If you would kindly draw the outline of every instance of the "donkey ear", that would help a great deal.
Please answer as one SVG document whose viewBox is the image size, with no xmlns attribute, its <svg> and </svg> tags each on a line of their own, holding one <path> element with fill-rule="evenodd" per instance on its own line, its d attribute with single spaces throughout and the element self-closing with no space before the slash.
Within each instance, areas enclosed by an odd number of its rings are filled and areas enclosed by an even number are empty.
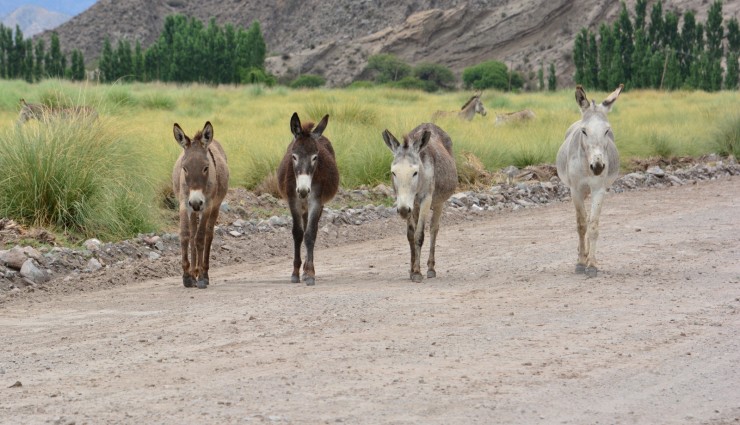
<svg viewBox="0 0 740 425">
<path fill-rule="evenodd" d="M 189 147 L 190 143 L 190 140 L 185 134 L 179 125 L 179 124 L 175 123 L 173 129 L 174 136 L 176 141 L 181 147 L 185 148 Z"/>
<path fill-rule="evenodd" d="M 414 145 L 416 148 L 417 152 L 420 152 L 427 147 L 431 136 L 431 132 L 427 130 L 425 130 L 422 134 L 420 138 L 414 141 Z"/>
<path fill-rule="evenodd" d="M 624 84 L 620 84 L 618 88 L 607 97 L 601 104 L 607 113 L 608 112 L 610 111 L 612 106 L 617 99 L 624 87 Z"/>
<path fill-rule="evenodd" d="M 586 94 L 582 86 L 577 84 L 575 96 L 577 103 L 583 112 L 591 106 L 591 104 L 587 98 Z"/>
<path fill-rule="evenodd" d="M 296 111 L 294 113 L 291 118 L 290 125 L 291 131 L 294 136 L 298 136 L 301 133 L 302 129 L 300 120 Z"/>
<path fill-rule="evenodd" d="M 26 106 L 27 104 L 24 98 L 20 98 L 20 103 L 22 106 Z"/>
<path fill-rule="evenodd" d="M 328 124 L 329 115 L 327 113 L 313 130 L 312 132 L 316 137 L 320 137 L 326 128 Z"/>
<path fill-rule="evenodd" d="M 202 133 L 201 143 L 206 147 L 213 141 L 214 137 L 214 133 L 212 124 L 208 121 L 207 121 L 204 126 Z"/>
<path fill-rule="evenodd" d="M 385 143 L 392 152 L 396 152 L 395 151 L 400 145 L 399 141 L 386 129 L 385 129 L 382 134 Z"/>
</svg>

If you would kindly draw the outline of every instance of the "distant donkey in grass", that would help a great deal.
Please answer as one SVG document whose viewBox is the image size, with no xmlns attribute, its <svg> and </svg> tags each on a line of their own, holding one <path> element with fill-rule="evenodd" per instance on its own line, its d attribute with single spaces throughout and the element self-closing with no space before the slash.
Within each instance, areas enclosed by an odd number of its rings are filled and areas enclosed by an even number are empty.
<svg viewBox="0 0 740 425">
<path fill-rule="evenodd" d="M 436 111 L 432 116 L 432 121 L 436 121 L 438 118 L 456 115 L 460 118 L 469 121 L 473 119 L 476 113 L 480 114 L 482 116 L 486 116 L 487 112 L 481 100 L 482 92 L 477 92 L 461 107 L 460 111 Z"/>
<path fill-rule="evenodd" d="M 94 121 L 98 116 L 97 111 L 93 108 L 86 106 L 58 107 L 54 107 L 46 105 L 26 102 L 22 97 L 19 102 L 21 107 L 17 124 L 21 125 L 30 120 L 34 119 L 45 122 L 53 118 L 60 118 L 69 119 L 78 118 L 87 119 Z"/>
<path fill-rule="evenodd" d="M 186 135 L 178 124 L 174 124 L 174 138 L 183 149 L 174 166 L 172 178 L 173 189 L 179 200 L 180 236 L 183 276 L 183 283 L 186 288 L 195 285 L 202 290 L 209 285 L 209 259 L 215 224 L 219 214 L 221 204 L 228 190 L 229 170 L 225 153 L 218 141 L 214 140 L 213 126 L 207 121 L 204 128 L 191 139 Z M 190 251 L 192 263 L 188 260 L 188 251 Z"/>
<path fill-rule="evenodd" d="M 290 127 L 293 137 L 279 166 L 277 175 L 280 194 L 289 204 L 293 222 L 292 232 L 294 243 L 294 265 L 291 279 L 292 283 L 298 283 L 301 264 L 301 247 L 304 240 L 306 248 L 306 260 L 302 277 L 305 284 L 310 286 L 315 284 L 314 253 L 314 246 L 317 235 L 319 221 L 323 211 L 323 206 L 336 195 L 339 185 L 339 174 L 332 144 L 323 134 L 327 126 L 329 115 L 324 116 L 315 128 L 312 122 L 301 124 L 298 114 L 294 113 L 291 118 Z"/>
<path fill-rule="evenodd" d="M 565 140 L 557 153 L 557 171 L 560 178 L 570 189 L 572 199 L 576 209 L 577 227 L 579 237 L 577 273 L 584 273 L 590 277 L 596 277 L 597 273 L 596 254 L 596 244 L 599 232 L 599 218 L 606 189 L 617 179 L 619 168 L 619 156 L 607 115 L 624 87 L 622 84 L 600 104 L 588 100 L 582 86 L 578 85 L 575 94 L 576 100 L 582 112 L 582 119 L 572 124 L 566 133 Z M 590 213 L 585 209 L 584 200 L 591 193 L 591 206 Z"/>
<path fill-rule="evenodd" d="M 410 278 L 415 282 L 421 282 L 423 278 L 420 269 L 421 250 L 424 240 L 424 230 L 426 218 L 431 208 L 432 214 L 430 228 L 431 236 L 427 276 L 431 278 L 436 277 L 435 264 L 435 246 L 443 205 L 455 190 L 458 180 L 451 139 L 442 129 L 433 124 L 425 123 L 417 127 L 404 137 L 401 144 L 387 129 L 383 133 L 384 142 L 393 153 L 394 157 L 391 167 L 392 181 L 396 197 L 396 207 L 401 217 L 407 220 L 407 237 L 410 248 L 411 259 Z"/>
</svg>

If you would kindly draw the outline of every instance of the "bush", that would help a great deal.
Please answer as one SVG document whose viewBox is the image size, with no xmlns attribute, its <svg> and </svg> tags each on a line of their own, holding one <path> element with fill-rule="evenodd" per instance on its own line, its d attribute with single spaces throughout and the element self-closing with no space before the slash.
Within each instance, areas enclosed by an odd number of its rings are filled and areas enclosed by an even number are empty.
<svg viewBox="0 0 740 425">
<path fill-rule="evenodd" d="M 714 145 L 717 153 L 723 156 L 728 156 L 732 155 L 736 158 L 740 158 L 740 115 L 735 114 L 720 124 L 718 129 L 714 138 Z"/>
<path fill-rule="evenodd" d="M 520 74 L 512 71 L 510 77 L 509 71 L 505 64 L 497 61 L 487 61 L 471 67 L 467 68 L 463 71 L 463 81 L 466 88 L 480 90 L 493 88 L 505 91 L 509 91 L 509 80 L 511 76 L 511 89 L 520 89 L 523 85 L 523 79 Z"/>
<path fill-rule="evenodd" d="M 263 84 L 269 87 L 271 87 L 275 85 L 277 81 L 275 77 L 261 69 L 252 67 L 245 69 L 243 68 L 239 70 L 240 80 L 242 84 Z"/>
<path fill-rule="evenodd" d="M 310 74 L 303 74 L 291 82 L 290 85 L 291 88 L 317 88 L 325 85 L 326 81 L 324 77 L 318 75 Z"/>
<path fill-rule="evenodd" d="M 371 88 L 375 86 L 375 85 L 372 81 L 362 80 L 357 80 L 359 81 L 354 81 L 345 88 L 352 89 Z"/>
<path fill-rule="evenodd" d="M 367 65 L 363 71 L 363 74 L 369 74 L 371 79 L 378 83 L 385 83 L 397 81 L 412 75 L 412 67 L 395 56 L 390 54 L 380 54 L 369 57 Z"/>
<path fill-rule="evenodd" d="M 414 89 L 421 90 L 429 92 L 434 92 L 438 90 L 438 86 L 432 82 L 428 81 L 424 81 L 416 77 L 408 76 L 398 81 L 387 84 L 392 87 L 404 89 Z"/>
<path fill-rule="evenodd" d="M 437 88 L 452 89 L 455 87 L 456 80 L 454 75 L 450 69 L 443 65 L 428 63 L 423 63 L 416 66 L 413 71 L 415 77 L 423 81 L 431 83 Z"/>
<path fill-rule="evenodd" d="M 45 123 L 30 123 L 23 126 L 15 126 L 0 134 L 0 216 L 11 218 L 27 225 L 47 226 L 59 231 L 85 237 L 96 237 L 102 239 L 116 239 L 152 231 L 156 228 L 155 200 L 148 169 L 141 158 L 146 156 L 135 143 L 137 139 L 126 135 L 126 131 L 119 128 L 107 128 L 97 120 L 94 124 L 82 117 L 77 119 L 55 119 Z"/>
</svg>

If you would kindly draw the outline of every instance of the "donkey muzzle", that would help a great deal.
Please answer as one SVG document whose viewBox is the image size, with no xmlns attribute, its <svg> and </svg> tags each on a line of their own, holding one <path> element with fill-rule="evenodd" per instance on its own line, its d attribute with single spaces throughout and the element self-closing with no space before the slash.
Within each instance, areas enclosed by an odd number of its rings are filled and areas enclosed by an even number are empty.
<svg viewBox="0 0 740 425">
<path fill-rule="evenodd" d="M 599 162 L 594 163 L 590 164 L 590 168 L 594 174 L 594 175 L 599 176 L 603 171 L 605 167 L 603 163 Z"/>
<path fill-rule="evenodd" d="M 311 176 L 307 174 L 299 174 L 296 179 L 296 191 L 299 196 L 304 199 L 310 194 L 312 181 Z"/>
<path fill-rule="evenodd" d="M 398 208 L 398 212 L 401 217 L 405 219 L 407 218 L 411 210 L 408 206 L 399 206 Z"/>
<path fill-rule="evenodd" d="M 192 190 L 188 199 L 188 204 L 193 211 L 201 211 L 205 203 L 205 197 L 201 190 Z"/>
</svg>

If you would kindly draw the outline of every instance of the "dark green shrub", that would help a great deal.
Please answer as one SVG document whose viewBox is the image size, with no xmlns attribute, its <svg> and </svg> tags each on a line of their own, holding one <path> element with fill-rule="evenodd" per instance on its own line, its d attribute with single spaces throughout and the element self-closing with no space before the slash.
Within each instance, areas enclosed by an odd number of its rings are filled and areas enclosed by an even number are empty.
<svg viewBox="0 0 740 425">
<path fill-rule="evenodd" d="M 310 74 L 304 74 L 294 79 L 290 84 L 290 88 L 317 88 L 325 85 L 326 81 L 324 77 L 318 75 Z"/>
<path fill-rule="evenodd" d="M 416 77 L 409 76 L 397 81 L 389 83 L 388 82 L 388 86 L 402 89 L 421 90 L 429 92 L 433 92 L 438 90 L 438 86 L 432 82 L 428 81 L 424 81 Z"/>
<path fill-rule="evenodd" d="M 400 80 L 412 74 L 412 67 L 395 56 L 390 54 L 379 54 L 369 57 L 367 65 L 362 74 L 368 74 L 371 79 L 378 83 L 386 83 Z"/>
<path fill-rule="evenodd" d="M 480 90 L 493 88 L 505 91 L 517 89 L 523 87 L 523 77 L 519 74 L 513 71 L 509 76 L 509 71 L 505 64 L 497 61 L 487 61 L 471 67 L 467 68 L 463 71 L 463 81 L 466 88 Z"/>
<path fill-rule="evenodd" d="M 413 71 L 414 76 L 420 80 L 431 83 L 438 88 L 447 89 L 453 89 L 455 86 L 456 80 L 454 75 L 450 69 L 443 65 L 428 63 L 423 63 L 416 66 Z"/>
</svg>

